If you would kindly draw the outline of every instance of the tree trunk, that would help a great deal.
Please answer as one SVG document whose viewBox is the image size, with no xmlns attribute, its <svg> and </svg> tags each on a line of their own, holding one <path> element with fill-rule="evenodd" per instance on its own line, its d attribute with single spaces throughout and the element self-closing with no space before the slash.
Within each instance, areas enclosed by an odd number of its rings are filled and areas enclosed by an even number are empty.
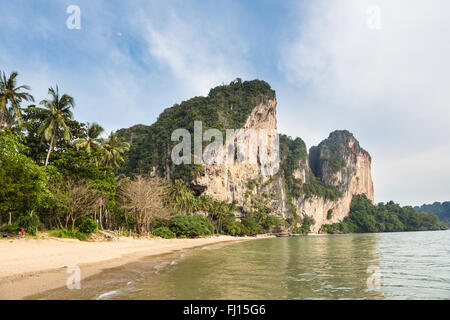
<svg viewBox="0 0 450 320">
<path fill-rule="evenodd" d="M 61 220 L 59 216 L 57 216 L 56 219 L 58 225 L 60 229 L 63 229 L 63 226 Z"/>
<path fill-rule="evenodd" d="M 64 228 L 67 229 L 68 228 L 68 224 L 69 222 L 70 216 L 67 216 L 65 219 L 65 224 Z"/>
<path fill-rule="evenodd" d="M 108 230 L 112 230 L 112 217 L 109 211 L 107 209 L 106 211 L 109 218 L 108 219 L 109 224 L 108 222 Z"/>
<path fill-rule="evenodd" d="M 49 147 L 46 159 L 45 166 L 48 166 L 50 154 L 52 150 L 54 139 L 54 133 L 51 138 Z"/>
<path fill-rule="evenodd" d="M 12 223 L 12 215 L 10 211 L 9 214 L 9 218 L 8 225 L 11 225 Z"/>
<path fill-rule="evenodd" d="M 4 103 L 4 105 L 2 109 L 4 108 L 4 110 L 1 110 L 0 108 L 0 129 L 3 128 L 3 124 L 5 120 L 5 116 L 4 111 L 6 111 L 7 100 L 5 98 Z M 0 99 L 0 107 L 2 107 L 1 103 L 3 102 L 3 99 Z"/>
<path fill-rule="evenodd" d="M 103 221 L 102 213 L 102 209 L 103 205 L 101 203 L 99 210 L 99 221 L 100 229 L 103 230 L 103 224 L 102 219 Z"/>
</svg>

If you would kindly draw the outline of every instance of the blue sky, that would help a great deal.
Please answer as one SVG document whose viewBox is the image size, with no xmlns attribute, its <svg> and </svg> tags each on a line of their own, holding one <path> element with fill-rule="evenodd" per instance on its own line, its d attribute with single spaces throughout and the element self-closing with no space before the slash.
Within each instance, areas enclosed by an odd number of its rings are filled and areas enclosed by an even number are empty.
<svg viewBox="0 0 450 320">
<path fill-rule="evenodd" d="M 21 81 L 32 86 L 32 93 L 38 101 L 46 97 L 48 87 L 58 84 L 61 90 L 76 98 L 75 117 L 81 121 L 99 122 L 109 131 L 139 123 L 152 124 L 162 110 L 193 96 L 207 94 L 210 88 L 237 78 L 267 80 L 277 92 L 279 132 L 302 137 L 309 147 L 318 143 L 336 129 L 349 129 L 371 154 L 376 201 L 394 200 L 403 204 L 420 204 L 426 202 L 450 200 L 450 131 L 448 123 L 450 118 L 450 61 L 450 23 L 447 19 L 450 3 L 444 0 L 434 0 L 432 6 L 425 0 L 272 1 L 266 0 L 191 1 L 47 0 L 0 0 L 3 24 L 0 33 L 0 70 L 19 71 Z M 66 26 L 68 5 L 78 5 L 81 10 L 81 30 L 69 30 Z M 367 20 L 373 17 L 372 7 L 379 8 L 379 26 L 373 29 Z"/>
</svg>

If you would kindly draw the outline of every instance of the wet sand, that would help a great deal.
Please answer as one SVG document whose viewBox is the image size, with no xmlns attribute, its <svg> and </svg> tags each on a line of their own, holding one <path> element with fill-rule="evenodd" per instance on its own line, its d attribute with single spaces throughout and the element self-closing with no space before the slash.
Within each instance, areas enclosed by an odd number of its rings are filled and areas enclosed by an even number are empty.
<svg viewBox="0 0 450 320">
<path fill-rule="evenodd" d="M 43 240 L 27 239 L 0 240 L 0 300 L 20 299 L 50 290 L 65 286 L 69 275 L 69 268 L 75 266 L 79 267 L 81 272 L 81 280 L 101 272 L 106 269 L 117 267 L 150 256 L 165 254 L 179 250 L 218 243 L 244 241 L 254 239 L 254 237 L 244 238 L 225 236 L 218 236 L 209 238 L 191 239 L 140 239 L 122 238 L 118 241 L 104 242 L 85 242 L 69 239 L 47 239 Z"/>
</svg>

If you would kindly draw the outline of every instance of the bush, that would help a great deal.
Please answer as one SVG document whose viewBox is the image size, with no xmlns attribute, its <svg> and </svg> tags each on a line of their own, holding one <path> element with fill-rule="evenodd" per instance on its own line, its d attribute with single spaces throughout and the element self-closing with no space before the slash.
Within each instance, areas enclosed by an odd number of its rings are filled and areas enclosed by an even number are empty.
<svg viewBox="0 0 450 320">
<path fill-rule="evenodd" d="M 283 225 L 283 221 L 279 218 L 269 214 L 265 214 L 267 215 L 264 215 L 262 221 L 258 224 L 260 224 L 264 231 L 269 231 L 275 228 L 276 229 L 277 229 Z"/>
<path fill-rule="evenodd" d="M 153 230 L 161 227 L 165 227 L 170 228 L 171 222 L 171 220 L 170 219 L 166 219 L 158 217 L 155 217 L 152 222 L 151 226 Z"/>
<path fill-rule="evenodd" d="M 171 231 L 168 227 L 161 226 L 153 230 L 152 233 L 153 235 L 166 239 L 171 239 L 176 237 L 176 234 Z"/>
<path fill-rule="evenodd" d="M 262 227 L 261 227 L 253 216 L 247 216 L 242 219 L 242 224 L 244 228 L 242 230 L 242 234 L 245 235 L 253 236 L 262 233 Z"/>
<path fill-rule="evenodd" d="M 225 234 L 233 236 L 237 236 L 242 235 L 244 229 L 242 223 L 235 221 L 231 221 L 223 226 L 223 230 Z"/>
<path fill-rule="evenodd" d="M 17 233 L 19 229 L 19 226 L 16 224 L 12 224 L 10 225 L 4 225 L 0 227 L 0 232 L 11 233 Z"/>
<path fill-rule="evenodd" d="M 25 215 L 18 218 L 17 222 L 18 226 L 24 228 L 25 232 L 35 236 L 41 224 L 38 216 L 32 213 L 29 214 Z"/>
<path fill-rule="evenodd" d="M 214 227 L 208 219 L 200 215 L 187 215 L 189 216 L 181 215 L 177 215 L 171 224 L 170 230 L 174 233 L 179 237 L 187 237 L 191 238 L 196 237 L 213 235 L 214 231 Z"/>
<path fill-rule="evenodd" d="M 85 218 L 79 226 L 79 230 L 81 233 L 90 234 L 97 230 L 98 229 L 98 225 L 97 222 L 90 218 Z"/>
<path fill-rule="evenodd" d="M 62 238 L 77 239 L 81 241 L 85 241 L 88 239 L 88 235 L 80 232 L 77 230 L 73 231 L 73 232 L 66 229 L 55 229 L 50 231 L 50 234 L 55 237 Z"/>
<path fill-rule="evenodd" d="M 305 216 L 302 221 L 302 225 L 303 226 L 294 228 L 292 231 L 293 234 L 306 234 L 310 233 L 310 230 L 311 226 L 315 224 L 315 222 L 314 218 L 306 216 Z"/>
<path fill-rule="evenodd" d="M 387 232 L 412 231 L 439 230 L 443 227 L 436 216 L 419 213 L 409 206 L 403 207 L 391 201 L 386 204 L 382 203 L 375 205 L 364 195 L 355 195 L 352 199 L 350 213 L 341 223 L 322 226 L 322 231 L 330 233 L 340 232 L 345 233 Z"/>
<path fill-rule="evenodd" d="M 306 234 L 309 232 L 303 227 L 295 227 L 292 231 L 293 234 Z"/>
</svg>

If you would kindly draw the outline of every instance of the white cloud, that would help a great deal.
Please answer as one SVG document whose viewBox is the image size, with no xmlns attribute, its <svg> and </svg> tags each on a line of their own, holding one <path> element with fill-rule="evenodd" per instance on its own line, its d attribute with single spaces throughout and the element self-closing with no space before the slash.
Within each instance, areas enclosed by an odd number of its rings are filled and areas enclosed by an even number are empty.
<svg viewBox="0 0 450 320">
<path fill-rule="evenodd" d="M 389 186 L 389 188 L 381 188 L 377 191 L 378 197 L 385 200 L 390 199 L 395 200 L 404 204 L 416 205 L 420 205 L 424 203 L 432 203 L 436 201 L 448 201 L 449 194 L 448 187 L 450 184 L 450 168 L 448 164 L 448 159 L 450 159 L 450 144 L 447 143 L 441 146 L 432 148 L 427 151 L 401 157 L 390 156 L 374 161 L 372 167 L 374 176 L 385 185 Z M 410 196 L 418 193 L 421 195 L 417 197 Z"/>
<path fill-rule="evenodd" d="M 224 29 L 220 23 L 214 23 L 209 19 L 199 19 L 184 11 L 180 14 L 173 10 L 162 9 L 164 19 L 155 19 L 141 16 L 141 21 L 151 57 L 157 60 L 164 68 L 168 68 L 175 78 L 183 82 L 192 89 L 193 94 L 206 95 L 210 89 L 223 83 L 228 83 L 238 77 L 246 78 L 248 74 L 248 67 L 245 61 L 248 49 L 244 41 L 240 38 L 238 33 L 231 29 Z"/>
</svg>

